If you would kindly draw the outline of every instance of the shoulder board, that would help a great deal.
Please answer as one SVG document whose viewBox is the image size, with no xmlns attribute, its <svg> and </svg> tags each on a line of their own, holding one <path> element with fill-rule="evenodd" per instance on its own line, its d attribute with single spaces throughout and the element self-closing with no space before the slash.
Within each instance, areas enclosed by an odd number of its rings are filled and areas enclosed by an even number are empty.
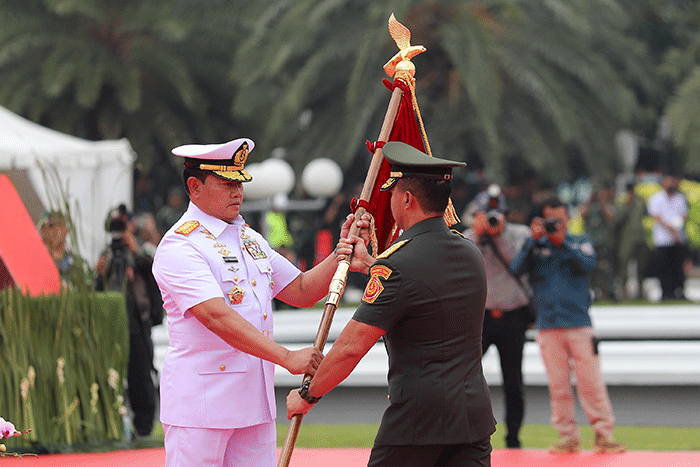
<svg viewBox="0 0 700 467">
<path fill-rule="evenodd" d="M 200 226 L 200 222 L 195 220 L 191 220 L 186 222 L 177 228 L 174 232 L 183 235 L 187 236 Z"/>
<path fill-rule="evenodd" d="M 457 234 L 463 238 L 466 238 L 466 236 L 462 233 L 457 230 L 453 229 L 450 229 L 450 231 L 456 234 Z"/>
<path fill-rule="evenodd" d="M 381 259 L 386 258 L 392 254 L 409 241 L 411 240 L 410 237 L 409 239 L 403 240 L 399 242 L 392 245 L 383 252 L 376 257 L 376 259 Z"/>
</svg>

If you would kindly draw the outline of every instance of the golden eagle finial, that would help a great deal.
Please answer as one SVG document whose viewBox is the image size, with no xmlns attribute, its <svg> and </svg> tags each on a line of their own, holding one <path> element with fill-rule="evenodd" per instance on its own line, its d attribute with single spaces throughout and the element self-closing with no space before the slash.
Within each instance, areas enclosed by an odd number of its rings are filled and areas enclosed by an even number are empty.
<svg viewBox="0 0 700 467">
<path fill-rule="evenodd" d="M 392 13 L 389 19 L 388 24 L 389 32 L 399 48 L 399 52 L 386 63 L 383 68 L 388 75 L 393 78 L 397 71 L 407 72 L 412 77 L 415 73 L 415 67 L 410 60 L 415 56 L 427 50 L 421 45 L 415 46 L 410 45 L 411 34 L 409 29 L 397 21 L 393 13 Z"/>
</svg>

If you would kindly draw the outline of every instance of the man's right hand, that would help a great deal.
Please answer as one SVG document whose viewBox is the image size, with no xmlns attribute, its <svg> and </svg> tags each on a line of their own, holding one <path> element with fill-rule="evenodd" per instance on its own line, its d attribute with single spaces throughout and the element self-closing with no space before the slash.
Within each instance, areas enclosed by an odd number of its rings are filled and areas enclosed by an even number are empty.
<svg viewBox="0 0 700 467">
<path fill-rule="evenodd" d="M 540 217 L 535 217 L 532 221 L 530 226 L 531 230 L 531 234 L 535 241 L 539 241 L 542 236 L 546 234 L 546 231 L 544 225 L 544 220 Z"/>
<path fill-rule="evenodd" d="M 356 272 L 367 273 L 376 260 L 368 252 L 364 240 L 357 236 L 351 236 L 345 239 L 341 238 L 337 245 L 336 254 L 339 261 L 345 259 L 351 255 L 350 270 Z"/>
<path fill-rule="evenodd" d="M 314 347 L 308 347 L 303 349 L 295 351 L 289 351 L 282 365 L 285 368 L 292 374 L 305 374 L 314 375 L 324 357 L 320 351 Z"/>
<path fill-rule="evenodd" d="M 487 217 L 485 212 L 479 211 L 474 214 L 473 219 L 472 227 L 474 234 L 477 239 L 481 238 L 487 231 L 489 225 Z"/>
</svg>

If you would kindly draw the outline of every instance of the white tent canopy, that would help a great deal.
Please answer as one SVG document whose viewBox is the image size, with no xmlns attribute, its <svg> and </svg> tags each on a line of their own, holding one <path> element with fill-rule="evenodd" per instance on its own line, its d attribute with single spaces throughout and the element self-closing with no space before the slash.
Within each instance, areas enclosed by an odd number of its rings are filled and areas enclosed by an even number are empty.
<svg viewBox="0 0 700 467">
<path fill-rule="evenodd" d="M 49 129 L 25 119 L 0 106 L 0 171 L 25 170 L 37 195 L 46 209 L 62 206 L 61 191 L 66 193 L 78 234 L 78 250 L 90 264 L 94 265 L 99 254 L 109 241 L 104 228 L 106 216 L 110 209 L 122 203 L 131 209 L 133 178 L 132 166 L 135 155 L 127 139 L 94 142 L 68 135 Z"/>
</svg>

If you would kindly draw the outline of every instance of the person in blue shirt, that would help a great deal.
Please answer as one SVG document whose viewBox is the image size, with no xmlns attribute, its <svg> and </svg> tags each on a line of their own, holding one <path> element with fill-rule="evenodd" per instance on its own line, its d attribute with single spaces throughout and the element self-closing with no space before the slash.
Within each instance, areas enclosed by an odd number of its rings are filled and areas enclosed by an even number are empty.
<svg viewBox="0 0 700 467">
<path fill-rule="evenodd" d="M 530 227 L 532 237 L 528 239 L 510 264 L 514 274 L 528 273 L 533 293 L 532 303 L 537 313 L 536 326 L 538 333 L 537 340 L 548 377 L 549 385 L 552 424 L 559 434 L 561 440 L 549 448 L 550 453 L 567 453 L 580 451 L 580 435 L 576 420 L 575 405 L 571 383 L 571 371 L 575 373 L 579 401 L 595 433 L 594 448 L 597 452 L 619 453 L 625 451 L 625 446 L 613 439 L 614 417 L 607 389 L 603 380 L 590 316 L 588 312 L 591 300 L 589 288 L 589 277 L 596 261 L 596 254 L 591 238 L 586 234 L 574 235 L 567 232 L 569 217 L 567 207 L 555 196 L 543 202 L 543 218 L 537 217 L 532 220 Z"/>
</svg>

